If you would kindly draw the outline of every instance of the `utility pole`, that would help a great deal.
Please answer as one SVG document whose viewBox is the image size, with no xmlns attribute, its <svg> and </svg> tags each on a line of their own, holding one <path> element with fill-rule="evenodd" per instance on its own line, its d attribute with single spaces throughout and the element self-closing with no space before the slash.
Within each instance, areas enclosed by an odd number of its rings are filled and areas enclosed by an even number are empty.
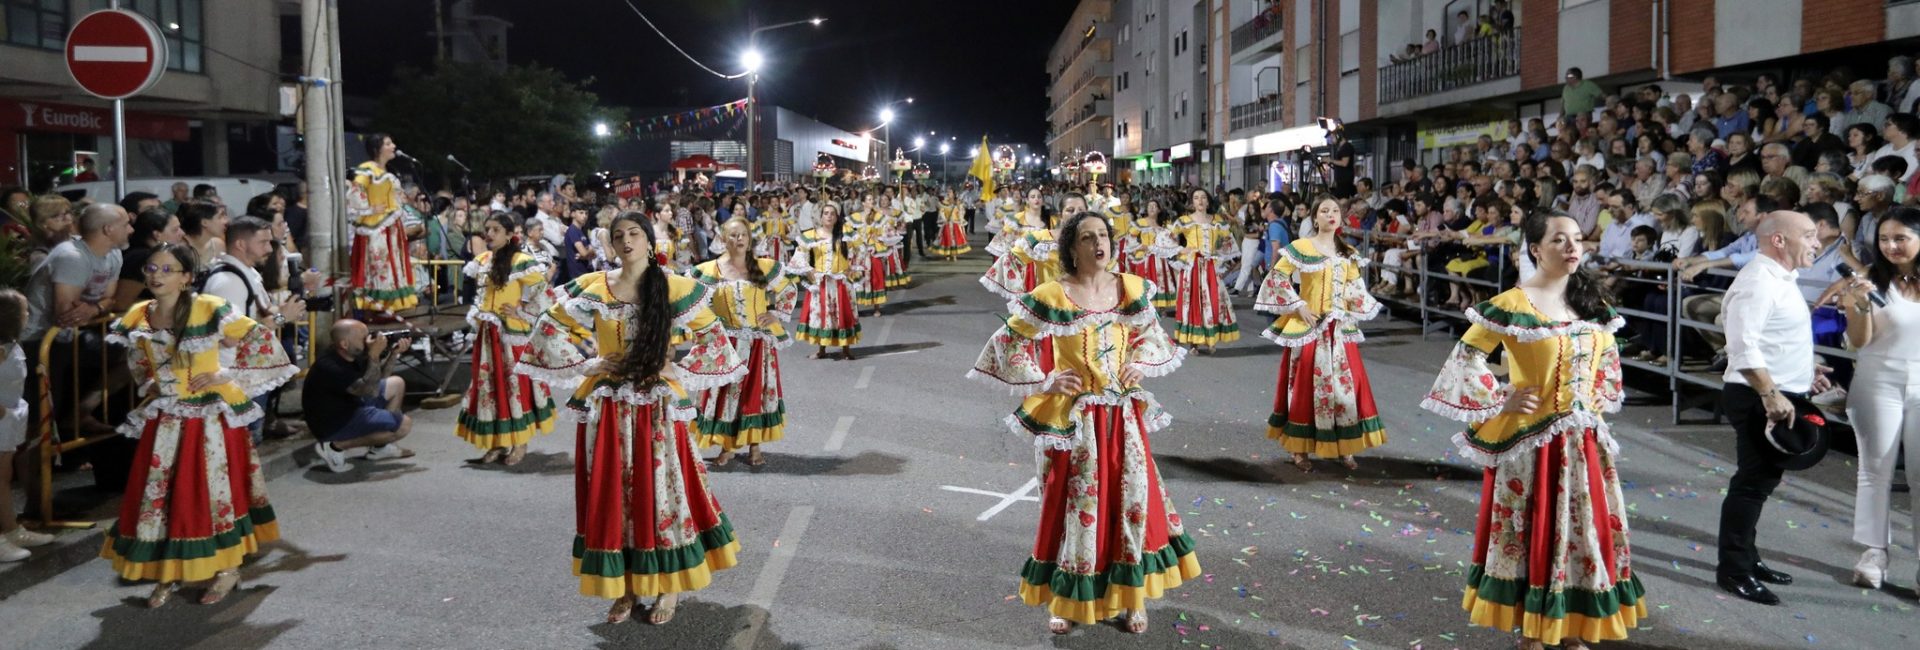
<svg viewBox="0 0 1920 650">
<path fill-rule="evenodd" d="M 342 174 L 344 161 L 341 150 L 343 134 L 339 126 L 338 51 L 336 36 L 337 0 L 301 0 L 301 32 L 308 40 L 302 44 L 302 51 L 307 53 L 300 81 L 304 89 L 302 115 L 309 211 L 310 239 L 307 260 L 311 267 L 330 277 L 334 274 L 340 232 L 345 229 L 345 218 L 338 208 L 345 186 Z M 344 301 L 344 292 L 338 299 Z"/>
</svg>

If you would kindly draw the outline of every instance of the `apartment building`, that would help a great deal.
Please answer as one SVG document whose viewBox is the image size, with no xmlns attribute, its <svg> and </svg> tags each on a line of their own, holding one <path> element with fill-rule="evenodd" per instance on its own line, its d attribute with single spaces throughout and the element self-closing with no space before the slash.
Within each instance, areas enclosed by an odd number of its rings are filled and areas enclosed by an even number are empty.
<svg viewBox="0 0 1920 650">
<path fill-rule="evenodd" d="M 1114 108 L 1115 26 L 1112 22 L 1115 0 L 1081 0 L 1047 57 L 1049 107 L 1046 141 L 1049 161 L 1055 166 L 1081 159 L 1093 151 L 1111 158 Z"/>
</svg>

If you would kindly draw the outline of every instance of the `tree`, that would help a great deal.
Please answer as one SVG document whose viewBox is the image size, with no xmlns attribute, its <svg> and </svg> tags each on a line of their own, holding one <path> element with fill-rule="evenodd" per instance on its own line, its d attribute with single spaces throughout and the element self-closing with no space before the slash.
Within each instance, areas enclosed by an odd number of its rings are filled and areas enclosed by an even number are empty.
<svg viewBox="0 0 1920 650">
<path fill-rule="evenodd" d="M 402 147 L 419 153 L 424 170 L 452 175 L 461 171 L 444 159 L 451 153 L 470 166 L 475 179 L 501 178 L 519 175 L 582 172 L 595 170 L 600 142 L 592 132 L 595 122 L 624 123 L 624 112 L 600 106 L 598 96 L 554 70 L 537 66 L 510 66 L 501 70 L 475 64 L 441 63 L 428 73 L 411 68 L 399 70 L 394 84 L 382 98 L 376 116 L 376 127 L 392 135 Z"/>
</svg>

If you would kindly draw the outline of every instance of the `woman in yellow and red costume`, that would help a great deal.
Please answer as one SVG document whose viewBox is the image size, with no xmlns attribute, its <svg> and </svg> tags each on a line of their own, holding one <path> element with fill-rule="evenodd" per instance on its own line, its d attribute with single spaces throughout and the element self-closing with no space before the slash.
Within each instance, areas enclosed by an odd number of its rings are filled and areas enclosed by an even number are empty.
<svg viewBox="0 0 1920 650">
<path fill-rule="evenodd" d="M 355 168 L 351 188 L 347 194 L 346 211 L 354 230 L 351 258 L 351 283 L 354 308 L 373 312 L 395 312 L 412 308 L 418 301 L 413 267 L 407 251 L 406 227 L 399 179 L 387 170 L 387 165 L 396 157 L 398 150 L 391 137 L 383 133 L 376 133 L 365 139 L 369 160 Z"/>
<path fill-rule="evenodd" d="M 480 286 L 476 302 L 466 315 L 476 337 L 472 353 L 472 377 L 464 406 L 456 422 L 456 434 L 485 453 L 477 462 L 516 465 L 524 459 L 531 438 L 553 431 L 556 409 L 548 387 L 514 371 L 516 364 L 527 351 L 532 323 L 552 305 L 547 276 L 549 267 L 522 250 L 522 242 L 514 231 L 518 220 L 508 212 L 494 212 L 487 220 L 482 233 L 488 248 L 466 264 L 463 272 Z"/>
<path fill-rule="evenodd" d="M 1157 470 L 1148 436 L 1172 421 L 1139 382 L 1168 374 L 1180 365 L 1185 352 L 1170 342 L 1151 303 L 1154 287 L 1140 277 L 1109 271 L 1114 249 L 1104 218 L 1082 211 L 1064 221 L 1059 252 L 1064 275 L 1010 301 L 1008 322 L 992 336 L 968 377 L 1007 387 L 1025 399 L 1006 423 L 1018 435 L 1031 436 L 1037 448 L 1042 495 L 1039 525 L 1033 550 L 1021 572 L 1020 596 L 1025 603 L 1049 610 L 1048 630 L 1063 635 L 1072 627 L 1124 615 L 1127 629 L 1136 634 L 1147 631 L 1146 601 L 1202 574 L 1196 554 Z"/>
<path fill-rule="evenodd" d="M 1381 306 L 1367 291 L 1360 271 L 1364 258 L 1338 237 L 1342 213 L 1339 200 L 1323 195 L 1313 200 L 1315 236 L 1296 240 L 1280 251 L 1258 294 L 1255 309 L 1280 316 L 1262 335 L 1284 348 L 1279 365 L 1275 404 L 1268 422 L 1268 438 L 1281 442 L 1299 470 L 1311 471 L 1308 453 L 1324 458 L 1340 458 L 1348 469 L 1358 469 L 1354 454 L 1385 443 L 1384 430 L 1357 343 L 1365 339 L 1358 323 L 1378 316 Z"/>
<path fill-rule="evenodd" d="M 108 340 L 124 345 L 145 402 L 129 415 L 120 432 L 139 439 L 118 519 L 108 531 L 102 553 L 122 579 L 158 581 L 146 604 L 151 607 L 164 606 L 178 583 L 212 580 L 200 603 L 219 603 L 239 582 L 238 568 L 246 555 L 279 537 L 275 513 L 267 498 L 264 479 L 248 425 L 264 416 L 264 408 L 247 396 L 264 394 L 298 373 L 268 326 L 251 320 L 218 297 L 196 294 L 192 288 L 198 257 L 189 247 L 168 243 L 156 248 L 142 270 L 154 299 L 135 304 L 110 329 Z"/>
<path fill-rule="evenodd" d="M 713 572 L 734 566 L 739 545 L 731 525 L 712 494 L 694 438 L 697 413 L 690 393 L 726 385 L 746 375 L 745 365 L 709 306 L 711 290 L 694 280 L 665 273 L 653 258 L 653 229 L 644 213 L 628 212 L 616 217 L 610 228 L 610 251 L 621 259 L 622 268 L 580 276 L 563 287 L 562 296 L 535 325 L 529 354 L 520 362 L 519 371 L 562 388 L 578 382 L 567 405 L 579 421 L 575 454 L 576 530 L 572 554 L 581 594 L 615 600 L 606 618 L 610 624 L 626 620 L 640 598 L 658 596 L 649 613 L 650 622 L 661 625 L 674 617 L 679 594 L 707 587 Z M 687 341 L 690 351 L 674 362 L 674 341 Z"/>
<path fill-rule="evenodd" d="M 1622 402 L 1621 366 L 1613 332 L 1623 325 L 1595 271 L 1580 268 L 1585 252 L 1580 226 L 1573 219 L 1557 212 L 1526 221 L 1526 247 L 1539 269 L 1533 278 L 1468 310 L 1468 328 L 1421 406 L 1471 426 L 1452 438 L 1461 456 L 1485 467 L 1474 542 L 1462 605 L 1472 624 L 1520 632 L 1522 650 L 1538 650 L 1546 646 L 1585 648 L 1585 643 L 1623 639 L 1648 613 L 1642 585 L 1631 568 L 1627 510 L 1615 462 L 1617 448 L 1603 415 L 1618 411 Z M 1510 385 L 1503 387 L 1488 366 L 1487 357 L 1504 347 Z"/>
<path fill-rule="evenodd" d="M 738 449 L 749 449 L 748 465 L 760 466 L 766 462 L 760 450 L 761 444 L 782 439 L 786 414 L 778 351 L 793 343 L 782 323 L 790 320 L 798 299 L 797 283 L 776 260 L 754 257 L 752 251 L 759 250 L 752 233 L 753 226 L 737 214 L 721 225 L 719 240 L 724 250 L 720 258 L 694 266 L 689 277 L 706 285 L 713 294 L 712 308 L 747 365 L 747 374 L 742 380 L 702 392 L 698 399 L 700 414 L 698 425 L 700 446 L 719 446 L 722 452 L 714 460 L 716 466 L 729 465 Z"/>
</svg>

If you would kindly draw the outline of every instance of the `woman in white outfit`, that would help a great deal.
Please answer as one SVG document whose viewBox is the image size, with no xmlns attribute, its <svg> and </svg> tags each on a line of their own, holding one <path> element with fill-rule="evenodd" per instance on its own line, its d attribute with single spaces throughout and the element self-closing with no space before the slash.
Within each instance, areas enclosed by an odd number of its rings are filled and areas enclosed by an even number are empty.
<svg viewBox="0 0 1920 650">
<path fill-rule="evenodd" d="M 28 405 L 24 398 L 27 377 L 25 346 L 20 339 L 27 320 L 28 302 L 22 294 L 10 288 L 0 288 L 0 563 L 23 561 L 31 555 L 27 548 L 40 546 L 52 542 L 52 536 L 27 530 L 16 522 L 10 488 L 15 451 L 24 442 L 28 427 Z"/>
<path fill-rule="evenodd" d="M 1904 442 L 1908 472 L 1920 469 L 1920 273 L 1916 269 L 1916 255 L 1920 253 L 1920 210 L 1899 207 L 1881 219 L 1877 232 L 1879 259 L 1868 269 L 1867 278 L 1846 278 L 1845 305 L 1853 310 L 1848 316 L 1847 342 L 1858 353 L 1857 370 L 1849 390 L 1848 413 L 1858 439 L 1859 463 L 1854 521 L 1854 541 L 1866 547 L 1855 568 L 1854 583 L 1879 589 L 1890 563 L 1887 553 L 1892 538 L 1890 493 L 1897 452 Z M 1911 494 L 1916 529 L 1920 532 L 1920 493 Z M 1884 306 L 1875 304 L 1874 295 L 1884 298 Z"/>
</svg>

